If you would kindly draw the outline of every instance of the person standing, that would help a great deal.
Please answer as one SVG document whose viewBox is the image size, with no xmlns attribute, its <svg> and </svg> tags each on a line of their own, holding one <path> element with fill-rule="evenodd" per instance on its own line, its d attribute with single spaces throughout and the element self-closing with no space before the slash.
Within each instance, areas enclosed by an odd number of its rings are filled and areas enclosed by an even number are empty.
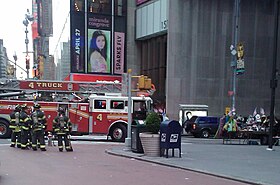
<svg viewBox="0 0 280 185">
<path fill-rule="evenodd" d="M 37 142 L 39 142 L 41 151 L 46 151 L 46 147 L 44 137 L 46 125 L 47 122 L 46 119 L 44 112 L 40 110 L 41 106 L 38 104 L 34 104 L 33 109 L 34 107 L 34 111 L 31 114 L 31 118 L 32 122 L 31 127 L 32 148 L 35 152 L 37 149 Z"/>
<path fill-rule="evenodd" d="M 19 116 L 20 120 L 19 123 L 20 121 L 21 135 L 21 149 L 28 149 L 29 143 L 28 144 L 29 140 L 28 142 L 30 135 L 31 118 L 29 117 L 27 112 L 28 108 L 26 104 L 23 104 L 21 107 L 20 118 Z"/>
<path fill-rule="evenodd" d="M 58 110 L 59 115 L 55 117 L 53 121 L 53 129 L 56 135 L 57 135 L 58 143 L 58 147 L 60 152 L 64 151 L 63 150 L 63 140 L 64 142 L 66 151 L 69 152 L 73 151 L 73 149 L 71 145 L 70 140 L 69 138 L 72 127 L 72 125 L 69 118 L 65 115 L 65 111 L 60 107 Z"/>
<path fill-rule="evenodd" d="M 21 132 L 19 122 L 20 124 L 20 115 L 21 107 L 18 103 L 15 108 L 13 112 L 10 115 L 10 123 L 9 127 L 12 131 L 11 138 L 11 143 L 10 147 L 15 147 L 16 144 L 17 146 L 17 148 L 21 148 Z"/>
</svg>

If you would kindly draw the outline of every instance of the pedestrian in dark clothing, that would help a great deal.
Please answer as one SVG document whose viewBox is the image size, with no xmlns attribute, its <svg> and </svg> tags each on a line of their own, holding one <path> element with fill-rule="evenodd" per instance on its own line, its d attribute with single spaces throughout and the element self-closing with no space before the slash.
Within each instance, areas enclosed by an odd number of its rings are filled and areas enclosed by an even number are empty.
<svg viewBox="0 0 280 185">
<path fill-rule="evenodd" d="M 20 122 L 20 116 L 21 106 L 17 104 L 14 110 L 10 115 L 10 123 L 9 127 L 12 131 L 11 138 L 11 143 L 10 147 L 15 147 L 16 144 L 19 149 L 21 146 L 21 135 Z"/>
<path fill-rule="evenodd" d="M 44 138 L 46 125 L 47 122 L 46 119 L 44 112 L 40 110 L 41 106 L 38 104 L 34 104 L 33 109 L 34 107 L 34 110 L 31 115 L 32 124 L 31 127 L 32 145 L 32 148 L 33 150 L 37 150 L 37 142 L 39 142 L 39 146 L 41 150 L 42 151 L 46 151 L 46 147 Z"/>
<path fill-rule="evenodd" d="M 58 147 L 60 152 L 64 151 L 63 150 L 63 140 L 64 142 L 66 151 L 71 152 L 69 151 L 73 151 L 70 140 L 69 138 L 72 127 L 72 125 L 69 118 L 65 115 L 65 111 L 61 108 L 59 108 L 58 112 L 59 112 L 58 116 L 53 120 L 53 129 L 56 135 L 57 135 L 58 143 Z"/>
<path fill-rule="evenodd" d="M 31 120 L 29 116 L 28 115 L 27 110 L 28 108 L 26 104 L 23 104 L 21 107 L 22 109 L 20 113 L 20 120 L 21 136 L 21 149 L 28 149 L 29 141 L 28 141 L 30 136 L 30 132 Z"/>
</svg>

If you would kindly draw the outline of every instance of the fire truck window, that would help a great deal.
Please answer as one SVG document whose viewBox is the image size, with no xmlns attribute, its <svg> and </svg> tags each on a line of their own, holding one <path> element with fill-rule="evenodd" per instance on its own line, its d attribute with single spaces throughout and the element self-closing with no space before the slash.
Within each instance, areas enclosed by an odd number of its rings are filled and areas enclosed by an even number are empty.
<svg viewBox="0 0 280 185">
<path fill-rule="evenodd" d="M 113 109 L 124 109 L 124 101 L 117 101 L 113 100 L 112 102 L 111 100 L 110 108 Z"/>
<path fill-rule="evenodd" d="M 134 110 L 137 111 L 146 111 L 146 106 L 145 102 L 136 102 L 135 100 L 134 105 Z"/>
<path fill-rule="evenodd" d="M 97 109 L 106 109 L 106 100 L 94 100 L 94 108 Z"/>
</svg>

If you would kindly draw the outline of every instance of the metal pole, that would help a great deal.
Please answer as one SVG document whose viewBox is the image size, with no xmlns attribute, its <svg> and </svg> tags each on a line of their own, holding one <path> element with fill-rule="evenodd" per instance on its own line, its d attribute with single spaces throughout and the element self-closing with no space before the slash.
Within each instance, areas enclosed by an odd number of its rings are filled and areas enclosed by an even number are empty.
<svg viewBox="0 0 280 185">
<path fill-rule="evenodd" d="M 26 32 L 26 37 L 25 41 L 26 47 L 26 58 L 30 57 L 29 56 L 28 51 L 28 42 L 29 44 L 28 35 L 28 28 L 27 30 L 28 23 L 26 26 L 25 34 Z M 26 67 L 27 79 L 29 79 L 29 69 L 27 68 Z"/>
<path fill-rule="evenodd" d="M 275 92 L 277 85 L 276 73 L 277 71 L 276 67 L 277 57 L 278 38 L 278 24 L 279 4 L 279 0 L 277 0 L 275 1 L 274 20 L 274 42 L 273 55 L 272 74 L 270 83 L 271 91 L 271 98 L 270 117 L 270 126 L 269 143 L 268 150 L 272 150 L 273 146 L 273 128 L 275 120 L 274 110 L 275 108 Z"/>
<path fill-rule="evenodd" d="M 16 77 L 17 63 L 17 58 L 16 51 L 13 56 L 15 63 L 15 70 L 14 75 L 15 79 L 18 77 Z"/>
<path fill-rule="evenodd" d="M 128 148 L 126 149 L 131 149 L 131 131 L 132 115 L 132 111 L 131 113 L 132 105 L 131 88 L 131 74 L 132 70 L 130 69 L 129 68 L 127 73 L 128 75 L 128 117 L 127 134 L 127 138 L 125 140 L 125 146 Z"/>
<path fill-rule="evenodd" d="M 239 10 L 240 0 L 235 0 L 234 13 L 234 32 L 233 45 L 235 48 L 237 47 L 238 37 L 239 18 Z M 232 59 L 233 75 L 233 80 L 232 84 L 233 88 L 232 103 L 232 111 L 235 111 L 236 93 L 236 69 L 237 61 L 235 54 L 233 57 L 232 55 Z"/>
</svg>

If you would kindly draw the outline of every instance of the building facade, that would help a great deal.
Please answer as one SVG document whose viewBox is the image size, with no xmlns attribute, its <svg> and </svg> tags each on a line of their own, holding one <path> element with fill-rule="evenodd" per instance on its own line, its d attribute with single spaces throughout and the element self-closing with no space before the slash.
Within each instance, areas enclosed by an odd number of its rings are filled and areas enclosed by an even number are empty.
<svg viewBox="0 0 280 185">
<path fill-rule="evenodd" d="M 64 80 L 68 75 L 69 77 L 70 71 L 70 65 L 71 67 L 70 62 L 70 41 L 66 42 L 63 42 L 62 45 L 61 55 L 60 66 L 60 74 L 59 78 L 60 80 Z"/>
<path fill-rule="evenodd" d="M 244 56 L 245 70 L 243 74 L 236 75 L 235 108 L 237 113 L 246 116 L 253 113 L 253 109 L 263 107 L 267 116 L 270 112 L 271 98 L 271 90 L 270 85 L 273 55 L 274 33 L 274 0 L 240 0 L 238 28 L 234 27 L 235 1 L 229 0 L 215 0 L 211 1 L 197 0 L 148 0 L 144 1 L 128 1 L 128 15 L 127 35 L 128 39 L 127 48 L 128 68 L 132 68 L 137 73 L 149 75 L 156 86 L 157 90 L 153 96 L 156 101 L 165 108 L 170 118 L 178 120 L 179 104 L 201 104 L 209 106 L 209 115 L 220 116 L 225 113 L 225 107 L 232 107 L 233 75 L 232 62 L 234 58 L 231 53 L 230 47 L 234 42 L 234 34 L 237 29 L 237 41 L 242 43 L 244 47 Z M 276 87 L 275 108 L 276 116 L 280 116 L 280 90 Z M 276 67 L 279 69 L 279 59 Z"/>
<path fill-rule="evenodd" d="M 8 59 L 6 49 L 4 46 L 3 41 L 3 39 L 0 39 L 0 80 L 1 78 L 6 79 L 8 77 L 7 72 L 7 66 L 9 65 L 8 63 Z"/>
<path fill-rule="evenodd" d="M 52 0 L 32 0 L 32 14 L 35 19 L 32 23 L 32 28 L 33 50 L 34 50 L 33 57 L 34 58 L 33 65 L 33 78 L 35 79 L 48 80 L 53 78 L 51 69 L 52 63 L 49 53 L 49 37 L 52 37 L 53 33 L 53 29 L 52 8 Z"/>
</svg>

